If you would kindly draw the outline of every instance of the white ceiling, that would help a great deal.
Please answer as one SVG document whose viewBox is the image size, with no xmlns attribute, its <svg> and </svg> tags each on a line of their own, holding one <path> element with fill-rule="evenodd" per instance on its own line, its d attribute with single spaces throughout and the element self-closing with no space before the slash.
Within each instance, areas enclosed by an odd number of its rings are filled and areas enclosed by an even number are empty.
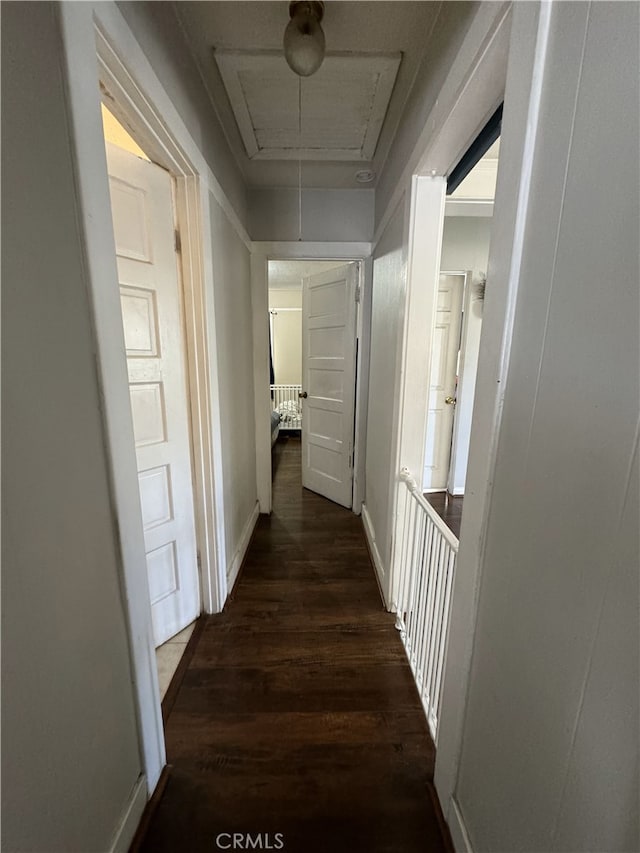
<svg viewBox="0 0 640 853">
<path fill-rule="evenodd" d="M 327 66 L 308 79 L 309 89 L 304 95 L 302 114 L 311 109 L 304 124 L 302 184 L 311 187 L 372 187 L 356 183 L 355 173 L 363 168 L 381 172 L 436 19 L 441 2 L 388 2 L 384 0 L 332 0 L 326 3 L 322 26 L 326 36 Z M 257 2 L 194 2 L 183 0 L 175 3 L 175 9 L 230 144 L 249 186 L 297 186 L 298 176 L 298 149 L 299 116 L 295 96 L 298 78 L 281 62 L 293 85 L 288 87 L 283 78 L 265 73 L 252 74 L 249 97 L 238 97 L 238 85 L 226 86 L 215 56 L 240 51 L 263 55 L 269 51 L 282 55 L 282 36 L 289 19 L 288 2 L 265 0 Z M 349 57 L 368 53 L 369 64 L 381 61 L 381 55 L 402 55 L 394 83 L 392 72 L 388 105 L 372 107 L 375 96 L 370 70 L 360 75 L 355 71 L 334 73 L 332 54 L 340 53 Z M 277 113 L 277 125 L 264 126 L 265 120 Z M 233 68 L 225 73 L 228 82 L 238 75 Z M 348 122 L 360 110 L 360 121 Z M 236 116 L 231 102 L 235 99 Z"/>
</svg>

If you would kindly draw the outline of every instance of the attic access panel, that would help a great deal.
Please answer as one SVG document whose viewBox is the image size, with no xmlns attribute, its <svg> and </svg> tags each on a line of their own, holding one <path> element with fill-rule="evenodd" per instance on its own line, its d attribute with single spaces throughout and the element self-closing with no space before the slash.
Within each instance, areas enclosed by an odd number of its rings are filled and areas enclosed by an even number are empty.
<svg viewBox="0 0 640 853">
<path fill-rule="evenodd" d="M 319 71 L 309 78 L 300 78 L 290 70 L 282 54 L 278 52 L 215 51 L 216 59 L 249 159 L 372 160 L 401 60 L 401 54 L 337 54 L 327 55 Z"/>
</svg>

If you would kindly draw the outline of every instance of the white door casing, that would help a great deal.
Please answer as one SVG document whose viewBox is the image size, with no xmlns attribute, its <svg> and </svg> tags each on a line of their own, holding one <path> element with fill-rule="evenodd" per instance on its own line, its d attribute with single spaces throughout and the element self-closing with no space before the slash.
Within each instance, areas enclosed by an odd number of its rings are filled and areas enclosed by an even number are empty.
<svg viewBox="0 0 640 853">
<path fill-rule="evenodd" d="M 444 490 L 447 486 L 455 408 L 456 380 L 456 371 L 460 339 L 461 315 L 465 275 L 440 274 L 439 282 L 436 321 L 433 339 L 425 445 L 425 456 L 423 486 L 425 491 Z"/>
<path fill-rule="evenodd" d="M 353 263 L 303 279 L 302 341 L 302 387 L 307 396 L 303 401 L 302 436 L 302 485 L 350 509 L 352 503 L 353 448 L 354 432 L 356 287 L 358 278 L 358 264 Z"/>
<path fill-rule="evenodd" d="M 164 169 L 108 144 L 107 149 L 109 181 L 132 414 L 155 646 L 162 644 L 196 618 L 200 611 L 199 585 L 191 471 L 189 422 L 185 353 L 180 288 L 175 248 L 172 179 Z"/>
</svg>

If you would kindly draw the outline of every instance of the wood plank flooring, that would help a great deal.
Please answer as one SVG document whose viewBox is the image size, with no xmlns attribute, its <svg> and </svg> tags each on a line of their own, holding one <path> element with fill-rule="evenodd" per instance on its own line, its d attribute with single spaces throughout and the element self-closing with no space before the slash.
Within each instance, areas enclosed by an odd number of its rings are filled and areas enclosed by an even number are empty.
<svg viewBox="0 0 640 853">
<path fill-rule="evenodd" d="M 360 517 L 300 487 L 300 440 L 283 438 L 275 448 L 274 510 L 270 518 L 261 516 L 236 589 L 223 614 L 206 619 L 166 723 L 166 739 L 171 775 L 141 847 L 146 853 L 217 851 L 233 841 L 223 833 L 250 833 L 252 845 L 260 833 L 260 849 L 280 849 L 302 853 L 436 853 L 448 850 L 432 800 L 434 748 L 392 616 L 384 611 L 365 544 Z"/>
<path fill-rule="evenodd" d="M 453 533 L 459 540 L 463 506 L 464 496 L 453 496 L 444 490 L 440 492 L 426 493 L 424 496 Z"/>
</svg>

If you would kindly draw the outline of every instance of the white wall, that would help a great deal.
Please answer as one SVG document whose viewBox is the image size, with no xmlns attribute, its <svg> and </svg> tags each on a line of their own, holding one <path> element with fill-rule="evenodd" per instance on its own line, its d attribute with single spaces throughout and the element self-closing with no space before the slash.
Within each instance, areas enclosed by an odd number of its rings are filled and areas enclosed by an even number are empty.
<svg viewBox="0 0 640 853">
<path fill-rule="evenodd" d="M 153 74 L 112 3 L 64 6 L 64 42 L 59 28 L 60 5 L 16 3 L 3 9 L 3 164 L 6 171 L 3 198 L 10 246 L 3 255 L 5 320 L 11 320 L 4 337 L 5 445 L 3 575 L 4 726 L 3 847 L 13 850 L 109 850 L 134 792 L 141 792 L 119 844 L 127 846 L 144 803 L 146 784 L 138 785 L 142 765 L 123 598 L 128 593 L 119 582 L 119 561 L 129 540 L 120 538 L 112 515 L 116 496 L 108 481 L 102 393 L 87 289 L 109 240 L 88 238 L 92 223 L 110 221 L 105 167 L 103 200 L 92 196 L 90 209 L 76 202 L 78 192 L 101 183 L 89 181 L 97 165 L 85 153 L 100 150 L 99 95 L 92 12 L 96 11 L 114 47 L 149 83 Z M 213 258 L 216 329 L 210 329 L 210 346 L 223 365 L 212 391 L 212 407 L 221 407 L 224 498 L 216 508 L 224 512 L 227 558 L 238 563 L 238 547 L 256 510 L 255 453 L 249 253 L 231 208 L 243 218 L 243 184 L 208 123 L 208 103 L 197 123 L 196 84 L 185 72 L 191 60 L 163 25 L 158 32 L 143 14 L 165 16 L 150 4 L 124 4 L 136 20 L 147 55 L 174 98 L 167 121 L 177 128 L 188 156 L 219 198 L 216 176 L 227 191 L 226 214 L 213 199 L 204 219 L 211 222 L 211 245 L 205 235 L 205 254 Z M 156 708 L 156 696 L 139 694 L 148 737 L 161 739 L 161 731 L 149 732 L 149 707 Z M 228 404 L 236 376 L 245 384 L 239 403 Z M 160 741 L 148 752 L 144 755 L 164 759 Z M 136 650 L 145 639 L 140 625 L 134 625 Z M 80 109 L 77 104 L 90 102 L 95 91 L 95 111 Z M 37 107 L 39 133 L 33 134 L 34 103 Z M 74 144 L 84 153 L 74 164 Z M 212 281 L 211 268 L 204 269 L 204 281 Z M 195 135 L 191 141 L 179 115 Z M 203 156 L 216 174 L 208 175 Z M 153 788 L 159 767 L 148 780 Z"/>
<path fill-rule="evenodd" d="M 302 285 L 295 287 L 290 287 L 283 289 L 269 287 L 269 310 L 275 310 L 278 308 L 296 308 L 301 310 L 302 306 Z"/>
<path fill-rule="evenodd" d="M 222 432 L 224 505 L 227 558 L 227 572 L 230 572 L 243 532 L 257 501 L 254 397 L 253 392 L 253 347 L 250 258 L 249 250 L 232 227 L 218 203 L 210 195 L 210 209 L 213 250 L 214 291 L 219 383 L 219 402 Z"/>
<path fill-rule="evenodd" d="M 107 850 L 141 769 L 124 613 L 118 577 L 119 558 L 114 528 L 83 253 L 77 226 L 77 208 L 60 58 L 60 38 L 54 4 L 11 3 L 2 6 L 3 334 L 3 474 L 2 517 L 3 607 L 2 630 L 3 672 L 2 719 L 3 727 L 2 846 L 6 851 Z M 34 134 L 34 109 L 38 131 Z"/>
<path fill-rule="evenodd" d="M 334 190 L 305 188 L 302 192 L 302 241 L 370 242 L 373 236 L 374 190 Z M 298 190 L 290 188 L 254 189 L 249 191 L 249 232 L 255 241 L 297 241 L 300 235 Z"/>
<path fill-rule="evenodd" d="M 521 266 L 518 271 L 514 329 L 482 563 L 477 622 L 456 797 L 474 851 L 637 851 L 640 847 L 638 820 L 639 693 L 638 626 L 638 414 L 639 410 L 638 177 L 638 4 L 556 4 L 551 8 L 551 34 L 544 63 L 543 87 Z M 514 22 L 530 13 L 516 4 Z M 525 52 L 524 43 L 515 42 L 513 50 Z"/>
<path fill-rule="evenodd" d="M 302 286 L 304 278 L 344 265 L 345 261 L 310 261 L 269 261 L 268 268 L 269 296 L 269 309 L 276 312 L 272 317 L 272 344 L 275 378 L 276 384 L 301 384 L 302 368 Z M 278 312 L 278 309 L 299 309 L 294 311 L 287 310 Z"/>
<path fill-rule="evenodd" d="M 445 216 L 441 262 L 442 271 L 461 271 L 468 270 L 487 271 L 491 228 L 491 217 L 473 217 Z"/>
<path fill-rule="evenodd" d="M 394 403 L 397 383 L 397 355 L 402 338 L 406 276 L 405 204 L 404 198 L 395 211 L 374 252 L 371 321 L 371 342 L 369 376 L 369 395 L 367 421 L 366 476 L 366 494 L 363 515 L 370 528 L 380 560 L 378 567 L 388 573 L 391 556 L 391 527 L 392 493 L 390 482 L 395 470 L 395 455 L 393 446 L 394 424 L 397 419 Z M 389 577 L 380 579 L 384 589 Z"/>
<path fill-rule="evenodd" d="M 301 384 L 302 366 L 302 288 L 281 290 L 269 288 L 269 304 L 272 320 L 272 348 L 275 384 Z M 294 309 L 281 311 L 277 309 Z"/>
<path fill-rule="evenodd" d="M 464 297 L 460 372 L 456 406 L 448 489 L 453 495 L 464 495 L 475 389 L 482 325 L 483 303 L 477 296 L 477 286 L 482 274 L 486 275 L 489 253 L 491 218 L 445 217 L 441 265 L 442 271 L 472 271 L 472 278 L 468 281 Z"/>
</svg>

